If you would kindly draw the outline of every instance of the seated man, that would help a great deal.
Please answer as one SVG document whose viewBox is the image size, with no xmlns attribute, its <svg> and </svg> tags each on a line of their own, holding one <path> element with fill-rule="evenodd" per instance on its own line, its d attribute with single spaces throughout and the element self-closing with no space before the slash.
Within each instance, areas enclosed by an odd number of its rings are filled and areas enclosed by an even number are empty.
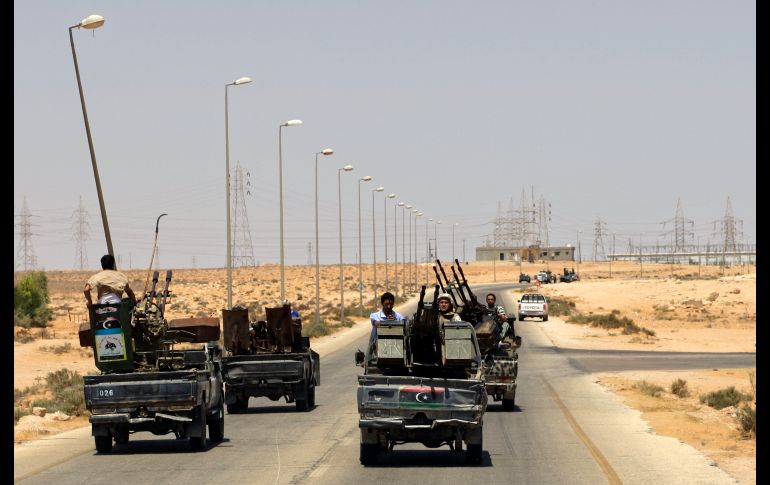
<svg viewBox="0 0 770 485">
<path fill-rule="evenodd" d="M 451 297 L 448 293 L 442 293 L 438 296 L 437 301 L 439 314 L 438 323 L 462 321 L 462 320 L 459 314 L 455 312 L 452 302 Z"/>
<path fill-rule="evenodd" d="M 372 352 L 376 351 L 377 329 L 377 323 L 387 321 L 396 321 L 405 320 L 405 317 L 394 310 L 393 309 L 395 298 L 393 294 L 389 292 L 385 292 L 381 297 L 382 310 L 372 313 L 370 317 L 372 328 L 370 336 L 370 351 Z"/>
<path fill-rule="evenodd" d="M 503 305 L 496 305 L 496 296 L 492 293 L 487 293 L 486 298 L 487 308 L 485 309 L 487 313 L 493 317 L 498 325 L 501 329 L 500 338 L 501 342 L 506 337 L 511 328 L 510 324 L 507 321 L 507 315 Z"/>
<path fill-rule="evenodd" d="M 123 273 L 116 270 L 115 265 L 115 259 L 112 255 L 108 254 L 101 258 L 102 271 L 92 276 L 85 285 L 84 292 L 88 309 L 92 304 L 91 290 L 95 288 L 97 292 L 97 303 L 102 304 L 120 304 L 123 292 L 125 291 L 130 300 L 132 305 L 136 303 L 136 298 L 132 290 L 129 285 L 128 279 Z"/>
</svg>

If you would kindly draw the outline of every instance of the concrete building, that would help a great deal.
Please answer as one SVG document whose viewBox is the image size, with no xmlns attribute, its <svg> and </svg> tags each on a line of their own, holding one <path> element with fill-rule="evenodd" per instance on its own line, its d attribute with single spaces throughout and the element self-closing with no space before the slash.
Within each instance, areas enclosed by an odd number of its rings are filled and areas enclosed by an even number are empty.
<svg viewBox="0 0 770 485">
<path fill-rule="evenodd" d="M 523 261 L 529 262 L 544 261 L 575 261 L 575 249 L 572 245 L 543 247 L 537 245 L 532 245 L 524 247 L 500 247 L 484 246 L 476 248 L 476 261 L 490 261 L 494 260 L 503 261 L 512 261 L 516 262 Z"/>
</svg>

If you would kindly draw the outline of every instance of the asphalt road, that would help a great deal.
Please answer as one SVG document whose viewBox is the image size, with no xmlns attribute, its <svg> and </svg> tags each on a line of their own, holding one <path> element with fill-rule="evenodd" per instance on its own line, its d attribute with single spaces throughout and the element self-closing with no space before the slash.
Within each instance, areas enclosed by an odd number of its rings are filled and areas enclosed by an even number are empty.
<svg viewBox="0 0 770 485">
<path fill-rule="evenodd" d="M 675 439 L 652 435 L 638 413 L 624 406 L 619 399 L 598 385 L 584 369 L 612 370 L 632 368 L 670 368 L 671 364 L 707 367 L 754 366 L 754 355 L 717 357 L 707 354 L 665 356 L 655 353 L 557 351 L 536 324 L 516 322 L 517 333 L 523 336 L 515 411 L 505 413 L 499 403 L 490 403 L 485 417 L 483 462 L 481 466 L 466 466 L 462 455 L 445 448 L 430 449 L 417 445 L 402 445 L 382 457 L 378 465 L 364 468 L 358 462 L 359 442 L 355 393 L 357 376 L 362 370 L 353 363 L 354 350 L 365 347 L 368 337 L 360 338 L 349 346 L 322 358 L 322 384 L 317 389 L 316 408 L 306 413 L 295 412 L 293 404 L 252 398 L 247 414 L 225 415 L 225 442 L 197 453 L 189 451 L 188 442 L 144 433 L 133 434 L 128 445 L 116 445 L 110 455 L 96 455 L 91 438 L 83 433 L 48 450 L 62 456 L 52 465 L 19 481 L 26 484 L 146 484 L 184 484 L 229 483 L 269 484 L 332 483 L 336 485 L 366 483 L 408 484 L 421 483 L 545 484 L 656 483 L 736 483 L 731 478 L 690 447 Z M 502 285 L 476 287 L 481 299 L 486 291 L 503 290 Z M 515 302 L 504 295 L 501 302 L 511 310 Z"/>
</svg>

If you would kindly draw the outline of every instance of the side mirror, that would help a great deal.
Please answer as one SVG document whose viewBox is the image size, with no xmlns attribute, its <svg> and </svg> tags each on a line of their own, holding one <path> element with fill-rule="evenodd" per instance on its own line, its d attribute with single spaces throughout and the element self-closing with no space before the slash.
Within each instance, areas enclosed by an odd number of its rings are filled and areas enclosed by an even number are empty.
<svg viewBox="0 0 770 485">
<path fill-rule="evenodd" d="M 365 358 L 365 353 L 359 349 L 355 352 L 355 365 L 358 366 L 363 366 Z"/>
</svg>

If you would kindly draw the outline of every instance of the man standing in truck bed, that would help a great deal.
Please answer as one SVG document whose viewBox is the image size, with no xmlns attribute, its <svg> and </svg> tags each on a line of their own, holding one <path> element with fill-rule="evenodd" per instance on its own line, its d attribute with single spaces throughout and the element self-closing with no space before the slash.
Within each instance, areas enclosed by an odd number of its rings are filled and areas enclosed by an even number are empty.
<svg viewBox="0 0 770 485">
<path fill-rule="evenodd" d="M 384 292 L 381 297 L 382 310 L 370 314 L 370 319 L 372 327 L 370 338 L 370 350 L 374 351 L 376 346 L 377 324 L 378 322 L 391 321 L 398 321 L 405 320 L 405 317 L 393 309 L 395 298 L 393 294 L 389 292 Z"/>
<path fill-rule="evenodd" d="M 129 285 L 128 279 L 123 273 L 116 270 L 115 265 L 115 259 L 112 255 L 108 254 L 101 258 L 102 271 L 92 276 L 85 285 L 84 292 L 88 308 L 92 305 L 91 289 L 96 289 L 97 293 L 97 303 L 102 304 L 120 304 L 122 295 L 124 290 L 130 300 L 132 305 L 136 303 L 135 295 Z"/>
</svg>

